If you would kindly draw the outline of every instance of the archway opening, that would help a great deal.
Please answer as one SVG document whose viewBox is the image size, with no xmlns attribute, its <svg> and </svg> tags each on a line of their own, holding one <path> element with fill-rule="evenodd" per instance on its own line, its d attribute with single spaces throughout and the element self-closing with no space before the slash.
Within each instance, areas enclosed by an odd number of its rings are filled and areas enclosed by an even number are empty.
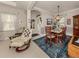
<svg viewBox="0 0 79 59">
<path fill-rule="evenodd" d="M 33 37 L 39 35 L 41 32 L 41 25 L 42 27 L 41 23 L 42 25 L 42 20 L 41 13 L 37 10 L 32 10 L 31 13 L 31 23 L 32 35 Z"/>
</svg>

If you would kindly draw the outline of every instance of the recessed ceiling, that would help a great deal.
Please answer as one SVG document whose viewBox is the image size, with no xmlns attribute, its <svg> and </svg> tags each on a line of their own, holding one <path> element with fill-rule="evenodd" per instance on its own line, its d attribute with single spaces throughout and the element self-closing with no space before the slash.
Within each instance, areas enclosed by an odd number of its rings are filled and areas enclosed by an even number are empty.
<svg viewBox="0 0 79 59">
<path fill-rule="evenodd" d="M 29 1 L 15 1 L 17 7 L 21 8 L 26 10 L 28 5 Z"/>
<path fill-rule="evenodd" d="M 57 13 L 57 5 L 60 5 L 60 12 L 62 12 L 74 9 L 79 8 L 79 1 L 37 1 L 34 7 L 36 7 L 41 8 L 50 12 L 53 14 Z M 31 1 L 17 1 L 16 3 L 17 7 L 24 9 L 27 9 L 28 3 Z"/>
<path fill-rule="evenodd" d="M 53 14 L 57 13 L 57 5 L 60 5 L 60 12 L 62 12 L 74 9 L 79 8 L 79 1 L 39 1 L 38 3 L 37 1 L 36 7 L 38 7 L 46 10 L 52 13 Z"/>
</svg>

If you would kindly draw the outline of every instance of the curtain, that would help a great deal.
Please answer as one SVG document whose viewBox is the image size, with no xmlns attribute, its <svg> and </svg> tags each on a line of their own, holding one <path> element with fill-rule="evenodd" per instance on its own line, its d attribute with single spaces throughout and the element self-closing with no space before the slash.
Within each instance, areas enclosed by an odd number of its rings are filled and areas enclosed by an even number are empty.
<svg viewBox="0 0 79 59">
<path fill-rule="evenodd" d="M 1 13 L 1 20 L 3 25 L 1 26 L 3 27 L 2 30 L 5 31 L 11 30 L 15 30 L 15 25 L 16 15 L 4 13 Z"/>
</svg>

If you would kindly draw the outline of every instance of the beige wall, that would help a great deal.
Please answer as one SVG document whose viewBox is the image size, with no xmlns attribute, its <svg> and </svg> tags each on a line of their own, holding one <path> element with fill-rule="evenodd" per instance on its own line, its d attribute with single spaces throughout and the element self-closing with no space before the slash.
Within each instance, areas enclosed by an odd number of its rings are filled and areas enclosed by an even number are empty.
<svg viewBox="0 0 79 59">
<path fill-rule="evenodd" d="M 71 19 L 71 25 L 67 25 L 67 22 L 66 23 L 67 29 L 66 33 L 67 35 L 71 35 L 72 37 L 73 33 L 73 16 L 75 15 L 79 15 L 79 8 L 71 10 L 70 10 L 62 13 L 62 15 L 66 16 L 65 17 L 66 22 L 67 20 L 67 19 Z"/>
<path fill-rule="evenodd" d="M 16 27 L 16 29 L 22 28 L 21 27 L 26 26 L 26 21 L 28 21 L 26 20 L 26 12 L 23 10 L 22 9 L 19 9 L 15 7 L 12 7 L 13 6 L 5 5 L 5 4 L 2 4 L 0 3 L 0 13 L 9 13 L 9 14 L 15 14 L 17 17 L 16 21 L 17 23 L 16 24 L 17 26 L 15 26 Z M 16 31 L 9 31 L 9 32 L 7 32 L 8 35 L 14 34 Z M 0 37 L 1 37 L 1 35 L 3 34 L 5 36 L 6 34 L 5 34 L 6 32 L 3 33 L 0 27 L 0 32 L 2 32 L 0 33 Z M 0 25 L 1 27 L 2 25 Z M 18 32 L 19 30 L 17 30 Z M 12 33 L 10 34 L 10 33 Z M 1 33 L 2 33 L 2 34 Z M 5 34 L 5 35 L 4 34 Z"/>
<path fill-rule="evenodd" d="M 52 14 L 45 10 L 40 8 L 35 7 L 34 10 L 36 10 L 40 12 L 42 20 L 41 28 L 39 29 L 38 27 L 38 30 L 36 29 L 38 32 L 39 30 L 40 34 L 45 34 L 45 28 L 47 21 L 48 18 L 52 18 Z M 33 17 L 34 17 L 34 16 L 33 15 Z"/>
</svg>

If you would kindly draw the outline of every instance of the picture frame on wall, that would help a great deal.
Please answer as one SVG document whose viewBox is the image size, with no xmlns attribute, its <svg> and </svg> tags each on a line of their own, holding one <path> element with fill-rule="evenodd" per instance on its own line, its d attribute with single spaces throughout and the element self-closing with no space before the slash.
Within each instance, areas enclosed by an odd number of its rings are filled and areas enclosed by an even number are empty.
<svg viewBox="0 0 79 59">
<path fill-rule="evenodd" d="M 33 18 L 31 21 L 31 29 L 35 29 L 35 20 Z"/>
<path fill-rule="evenodd" d="M 49 19 L 48 17 L 47 21 L 47 25 L 51 25 L 52 23 L 52 19 Z"/>
</svg>

